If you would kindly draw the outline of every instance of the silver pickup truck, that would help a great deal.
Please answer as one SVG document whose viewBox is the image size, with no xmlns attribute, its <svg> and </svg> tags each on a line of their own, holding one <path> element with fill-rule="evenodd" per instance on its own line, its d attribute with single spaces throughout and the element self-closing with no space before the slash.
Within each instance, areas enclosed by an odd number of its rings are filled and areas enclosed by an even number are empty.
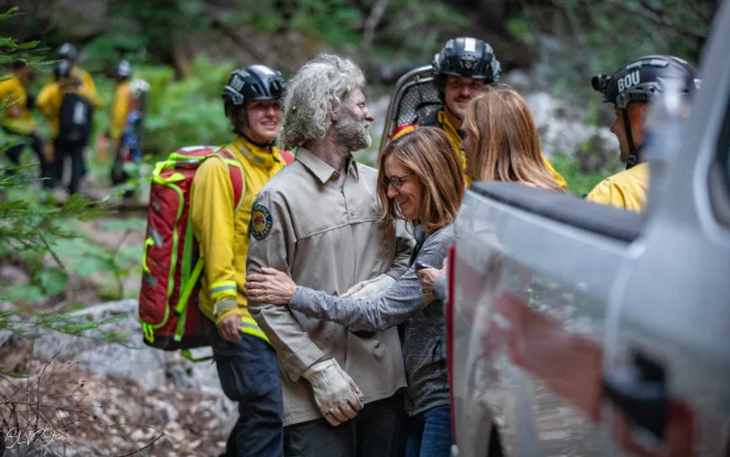
<svg viewBox="0 0 730 457">
<path fill-rule="evenodd" d="M 632 455 L 657 457 L 730 456 L 730 48 L 730 1 L 725 3 L 718 14 L 701 65 L 702 88 L 694 97 L 691 116 L 685 126 L 682 144 L 666 169 L 661 192 L 650 193 L 647 209 L 640 215 L 507 182 L 474 184 L 468 192 L 456 224 L 457 240 L 451 255 L 447 331 L 457 453 L 461 457 L 605 456 Z"/>
</svg>

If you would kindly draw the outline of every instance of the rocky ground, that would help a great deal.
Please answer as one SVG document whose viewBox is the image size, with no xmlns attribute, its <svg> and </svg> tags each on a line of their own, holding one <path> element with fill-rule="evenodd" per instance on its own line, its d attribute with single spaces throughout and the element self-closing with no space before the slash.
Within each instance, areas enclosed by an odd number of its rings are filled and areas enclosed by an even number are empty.
<svg viewBox="0 0 730 457">
<path fill-rule="evenodd" d="M 29 455 L 92 456 L 146 455 L 163 457 L 216 456 L 223 452 L 226 437 L 235 419 L 235 407 L 222 394 L 212 361 L 194 364 L 177 355 L 142 347 L 136 320 L 136 301 L 128 300 L 91 307 L 74 316 L 99 320 L 115 316 L 123 316 L 121 321 L 101 330 L 133 333 L 126 341 L 127 346 L 91 339 L 84 339 L 54 332 L 44 332 L 41 338 L 33 340 L 0 334 L 0 365 L 7 371 L 19 373 L 18 377 L 0 376 L 0 415 L 4 424 L 9 455 L 24 455 L 29 440 L 34 441 L 32 448 L 50 453 Z"/>
<path fill-rule="evenodd" d="M 40 339 L 34 340 L 11 335 L 8 331 L 0 331 L 0 430 L 5 432 L 9 456 L 24 456 L 29 440 L 35 440 L 34 448 L 43 449 L 51 453 L 37 455 L 78 456 L 116 456 L 141 451 L 133 455 L 168 456 L 215 456 L 222 452 L 228 432 L 235 419 L 235 407 L 224 396 L 219 386 L 214 365 L 210 362 L 192 364 L 178 355 L 141 347 L 141 335 L 136 328 L 136 301 L 129 300 L 87 308 L 88 315 L 97 320 L 122 315 L 123 321 L 101 328 L 105 332 L 132 333 L 125 346 L 92 339 L 82 339 L 46 330 Z M 4 310 L 13 309 L 7 304 L 3 304 Z"/>
<path fill-rule="evenodd" d="M 0 382 L 3 398 L 3 418 L 7 423 L 5 430 L 8 456 L 21 456 L 32 450 L 36 451 L 27 455 L 80 456 L 110 456 L 133 455 L 162 456 L 217 456 L 224 450 L 226 429 L 215 416 L 213 409 L 214 398 L 191 389 L 182 389 L 166 384 L 147 392 L 134 382 L 92 373 L 73 362 L 54 361 L 50 363 L 38 358 L 28 358 L 17 368 L 26 373 L 44 373 L 19 379 L 3 378 Z M 17 395 L 22 399 L 33 397 L 33 406 L 20 402 L 13 404 L 13 395 Z"/>
</svg>

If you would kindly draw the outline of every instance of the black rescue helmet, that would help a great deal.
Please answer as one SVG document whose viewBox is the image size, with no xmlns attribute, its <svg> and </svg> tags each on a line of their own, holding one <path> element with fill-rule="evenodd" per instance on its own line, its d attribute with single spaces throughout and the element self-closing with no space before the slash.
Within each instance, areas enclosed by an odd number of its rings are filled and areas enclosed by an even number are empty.
<svg viewBox="0 0 730 457">
<path fill-rule="evenodd" d="M 117 66 L 115 72 L 115 77 L 120 80 L 125 80 L 130 78 L 132 73 L 132 68 L 129 62 L 125 60 L 121 60 Z"/>
<path fill-rule="evenodd" d="M 72 60 L 76 60 L 78 56 L 78 52 L 76 48 L 71 43 L 65 43 L 59 48 L 58 53 L 60 58 L 65 59 Z"/>
<path fill-rule="evenodd" d="M 468 77 L 483 80 L 487 83 L 496 82 L 501 72 L 501 65 L 494 55 L 492 47 L 487 43 L 479 39 L 467 37 L 460 37 L 448 40 L 440 52 L 434 56 L 434 60 L 432 64 L 434 78 L 438 86 L 442 87 L 448 75 Z"/>
<path fill-rule="evenodd" d="M 663 92 L 663 80 L 673 79 L 682 81 L 681 90 L 685 93 L 691 93 L 700 86 L 700 81 L 697 77 L 697 70 L 687 62 L 677 57 L 660 55 L 650 55 L 638 59 L 620 68 L 614 75 L 598 74 L 592 78 L 592 87 L 603 94 L 603 102 L 614 104 L 618 109 L 626 109 L 630 103 L 639 102 L 649 102 L 652 96 Z"/>
<path fill-rule="evenodd" d="M 281 73 L 263 65 L 251 65 L 233 71 L 229 79 L 228 83 L 223 90 L 222 97 L 226 106 L 235 105 L 242 105 L 249 102 L 259 100 L 278 100 L 282 98 L 285 87 L 285 83 Z"/>
</svg>

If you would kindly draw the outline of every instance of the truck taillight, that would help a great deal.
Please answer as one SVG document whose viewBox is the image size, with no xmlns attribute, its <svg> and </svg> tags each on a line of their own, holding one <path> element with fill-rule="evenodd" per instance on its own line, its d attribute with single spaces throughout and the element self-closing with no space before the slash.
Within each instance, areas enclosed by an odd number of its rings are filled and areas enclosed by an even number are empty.
<svg viewBox="0 0 730 457">
<path fill-rule="evenodd" d="M 448 298 L 445 311 L 446 338 L 447 356 L 446 361 L 448 378 L 450 386 L 450 396 L 452 436 L 456 445 L 456 429 L 455 424 L 456 420 L 455 411 L 454 384 L 453 372 L 454 350 L 454 323 L 455 281 L 455 273 L 456 251 L 455 246 L 451 246 L 448 255 Z"/>
</svg>

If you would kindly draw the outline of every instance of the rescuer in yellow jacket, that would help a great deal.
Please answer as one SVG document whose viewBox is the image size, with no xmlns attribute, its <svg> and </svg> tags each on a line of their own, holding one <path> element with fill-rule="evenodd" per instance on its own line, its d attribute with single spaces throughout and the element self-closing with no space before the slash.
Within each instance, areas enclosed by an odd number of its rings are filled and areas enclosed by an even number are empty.
<svg viewBox="0 0 730 457">
<path fill-rule="evenodd" d="M 587 200 L 595 202 L 614 206 L 632 211 L 639 212 L 644 208 L 646 201 L 646 196 L 649 184 L 649 171 L 648 164 L 644 162 L 627 169 L 601 181 L 586 197 Z"/>
<path fill-rule="evenodd" d="M 33 97 L 27 92 L 27 88 L 32 70 L 24 61 L 14 61 L 10 72 L 0 79 L 0 105 L 5 107 L 0 113 L 0 126 L 6 134 L 19 137 L 22 141 L 6 150 L 6 155 L 15 167 L 20 165 L 20 156 L 28 141 L 31 145 L 40 163 L 40 174 L 43 179 L 43 188 L 52 188 L 50 161 L 45 155 L 43 138 L 38 134 L 30 111 L 33 107 Z"/>
<path fill-rule="evenodd" d="M 102 100 L 97 93 L 84 83 L 80 76 L 74 76 L 70 69 L 65 65 L 70 65 L 65 61 L 60 61 L 57 65 L 55 72 L 54 80 L 46 84 L 41 90 L 37 98 L 36 107 L 47 119 L 55 136 L 59 135 L 59 118 L 64 95 L 69 92 L 77 93 L 83 97 L 91 104 L 94 109 L 99 109 L 102 105 Z"/>
<path fill-rule="evenodd" d="M 120 138 L 127 122 L 127 118 L 130 111 L 131 92 L 130 87 L 130 81 L 132 72 L 132 68 L 128 61 L 124 60 L 117 65 L 115 73 L 116 85 L 111 110 L 110 124 L 108 132 L 108 138 L 116 143 Z M 117 149 L 112 146 L 112 150 Z"/>
<path fill-rule="evenodd" d="M 273 143 L 283 115 L 281 99 L 285 83 L 280 73 L 262 65 L 252 65 L 234 71 L 223 91 L 225 112 L 237 136 L 226 148 L 242 165 L 245 183 L 245 194 L 240 208 L 236 214 L 233 190 L 228 170 L 223 161 L 213 158 L 206 160 L 197 170 L 191 186 L 190 205 L 193 231 L 205 264 L 199 301 L 200 310 L 209 319 L 203 319 L 204 330 L 212 346 L 223 390 L 230 399 L 239 402 L 240 415 L 227 442 L 226 455 L 282 456 L 283 452 L 282 398 L 276 353 L 248 311 L 244 290 L 247 254 L 249 245 L 248 232 L 253 201 L 266 182 L 285 165 Z"/>
<path fill-rule="evenodd" d="M 60 58 L 67 61 L 70 66 L 70 73 L 71 77 L 80 81 L 86 96 L 97 108 L 101 106 L 103 102 L 100 96 L 98 95 L 96 87 L 92 77 L 88 72 L 77 65 L 78 51 L 71 43 L 65 43 L 59 48 L 58 53 Z"/>
<path fill-rule="evenodd" d="M 111 174 L 112 182 L 115 185 L 125 182 L 130 177 L 124 170 L 124 160 L 122 156 L 124 152 L 120 146 L 120 141 L 127 125 L 130 112 L 133 108 L 132 99 L 132 85 L 131 81 L 132 69 L 128 61 L 122 60 L 117 66 L 115 72 L 116 85 L 110 113 L 110 123 L 106 135 L 97 148 L 97 153 L 101 159 L 106 159 L 108 148 L 116 155 L 112 166 Z M 129 189 L 125 194 L 126 197 L 131 197 L 134 193 Z"/>
<path fill-rule="evenodd" d="M 71 176 L 68 186 L 69 196 L 78 192 L 81 179 L 86 172 L 83 151 L 89 141 L 93 119 L 93 110 L 101 106 L 101 99 L 84 84 L 79 77 L 72 75 L 70 64 L 65 60 L 60 60 L 54 69 L 54 80 L 46 85 L 40 92 L 36 105 L 48 120 L 54 133 L 52 172 L 54 184 L 59 184 L 63 179 L 64 164 L 67 158 L 71 161 Z M 61 129 L 61 118 L 68 120 L 65 129 Z M 68 98 L 69 104 L 63 105 Z"/>
<path fill-rule="evenodd" d="M 614 206 L 632 211 L 639 212 L 644 209 L 649 183 L 649 168 L 644 159 L 642 150 L 645 142 L 645 117 L 652 97 L 662 96 L 664 88 L 664 82 L 669 79 L 681 79 L 684 94 L 690 94 L 698 87 L 697 70 L 684 60 L 670 56 L 653 55 L 640 58 L 622 67 L 612 76 L 601 74 L 594 76 L 592 80 L 593 88 L 603 94 L 603 102 L 613 103 L 616 116 L 610 131 L 617 137 L 620 147 L 620 160 L 626 164 L 626 170 L 604 180 L 595 187 L 585 198 L 590 201 Z"/>
<path fill-rule="evenodd" d="M 442 128 L 447 135 L 451 145 L 455 152 L 465 165 L 465 158 L 460 147 L 462 139 L 459 132 L 467 103 L 481 92 L 485 85 L 496 83 L 501 71 L 500 63 L 495 57 L 492 47 L 487 43 L 478 39 L 466 37 L 459 37 L 448 41 L 432 63 L 434 84 L 441 94 L 444 104 L 442 108 L 431 113 L 421 125 Z M 563 187 L 567 189 L 567 183 L 543 155 L 542 160 L 557 182 Z M 471 184 L 471 178 L 467 175 L 467 184 Z"/>
</svg>

